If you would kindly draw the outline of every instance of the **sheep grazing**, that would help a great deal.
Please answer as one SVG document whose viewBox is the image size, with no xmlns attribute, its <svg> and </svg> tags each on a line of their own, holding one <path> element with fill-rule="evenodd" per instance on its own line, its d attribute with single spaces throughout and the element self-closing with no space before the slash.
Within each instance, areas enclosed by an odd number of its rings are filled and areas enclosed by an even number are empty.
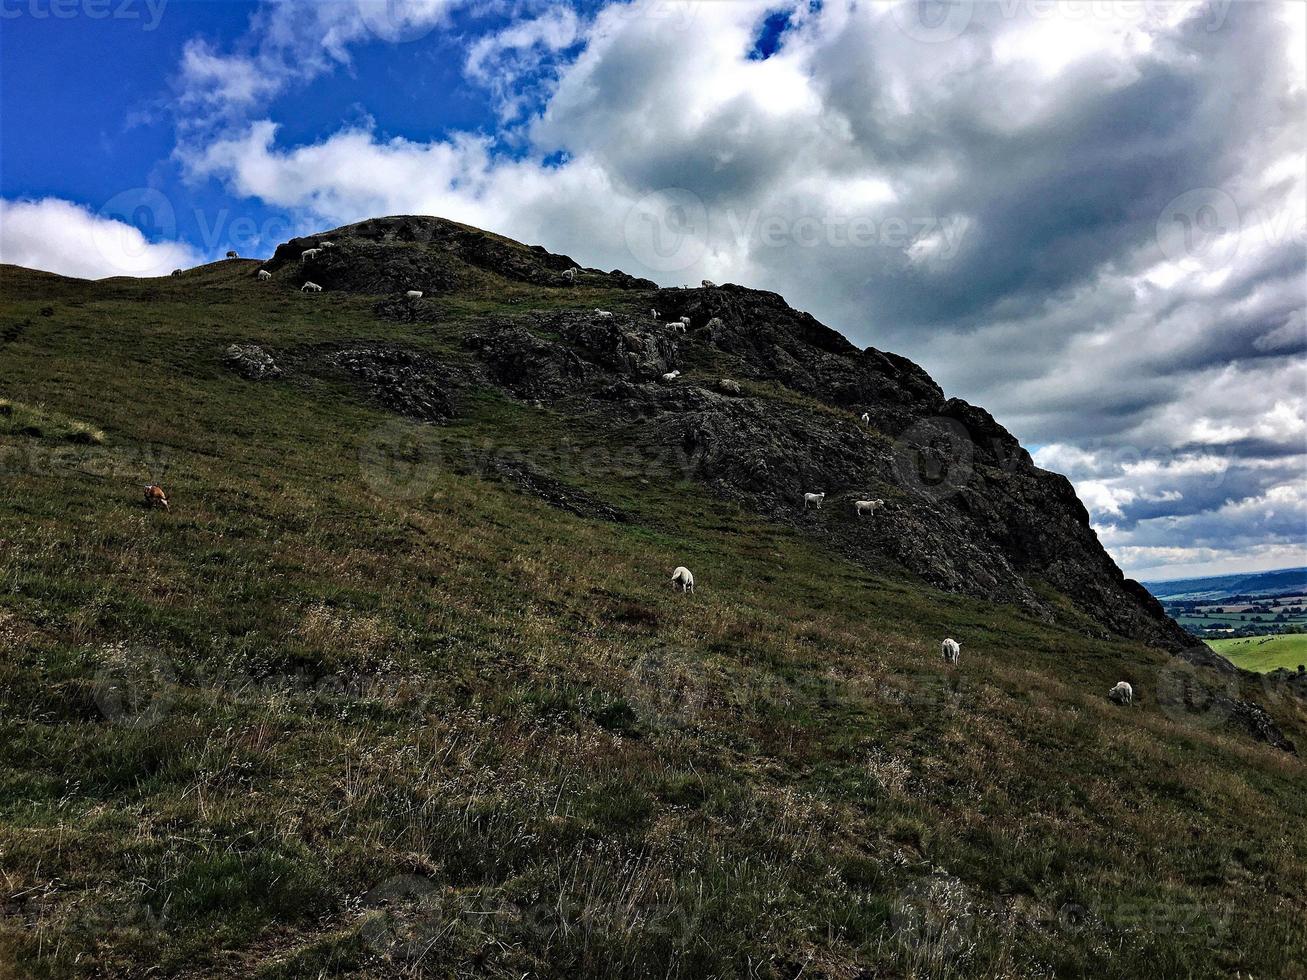
<svg viewBox="0 0 1307 980">
<path fill-rule="evenodd" d="M 1131 705 L 1133 701 L 1133 688 L 1128 682 L 1120 681 L 1111 689 L 1108 695 L 1109 700 L 1121 705 Z"/>
<path fill-rule="evenodd" d="M 580 268 L 573 267 L 566 270 L 562 273 L 562 277 L 569 282 L 574 282 L 577 276 L 580 272 Z"/>
<path fill-rule="evenodd" d="M 595 309 L 594 312 L 597 317 L 602 318 L 611 318 L 613 315 L 611 311 L 608 311 L 599 309 Z"/>
<path fill-rule="evenodd" d="M 169 506 L 168 500 L 166 494 L 161 486 L 151 484 L 144 487 L 144 502 L 145 506 L 150 508 L 157 507 L 167 510 Z"/>
<path fill-rule="evenodd" d="M 870 416 L 868 412 L 864 412 L 860 417 L 861 421 L 864 425 L 870 425 Z"/>
<path fill-rule="evenodd" d="M 948 664 L 956 666 L 960 661 L 960 644 L 956 641 L 950 638 L 945 638 L 941 644 L 941 652 L 943 660 Z"/>
<path fill-rule="evenodd" d="M 865 513 L 873 516 L 878 509 L 884 505 L 883 499 L 877 499 L 873 500 L 860 500 L 854 501 L 855 514 L 860 517 Z"/>
<path fill-rule="evenodd" d="M 234 259 L 239 258 L 238 253 L 234 250 L 230 250 L 226 252 L 226 259 Z"/>
<path fill-rule="evenodd" d="M 272 280 L 272 274 L 267 270 L 259 270 L 257 277 L 260 280 Z"/>
<path fill-rule="evenodd" d="M 318 248 L 323 249 L 333 248 L 336 247 L 335 243 L 329 241 L 326 241 L 319 243 Z"/>
<path fill-rule="evenodd" d="M 742 394 L 742 388 L 738 383 L 730 379 L 721 379 L 719 383 L 720 390 L 728 394 L 734 395 L 738 395 Z"/>
<path fill-rule="evenodd" d="M 677 585 L 680 585 L 682 592 L 694 593 L 694 576 L 687 567 L 679 566 L 673 570 L 671 581 L 674 590 Z"/>
<path fill-rule="evenodd" d="M 716 284 L 712 281 L 707 279 L 702 279 L 701 284 L 702 288 L 715 288 Z"/>
<path fill-rule="evenodd" d="M 405 293 L 406 298 L 410 300 L 417 300 L 423 298 L 423 292 L 416 290 L 410 290 Z"/>
<path fill-rule="evenodd" d="M 691 320 L 689 316 L 684 315 L 679 318 L 679 322 L 686 326 L 690 326 Z"/>
<path fill-rule="evenodd" d="M 662 381 L 669 383 L 675 381 L 680 376 L 681 372 L 678 370 L 673 370 L 673 371 L 665 373 L 661 376 Z"/>
<path fill-rule="evenodd" d="M 321 292 L 323 287 L 310 281 L 306 281 L 300 288 L 300 292 Z"/>
<path fill-rule="evenodd" d="M 316 259 L 321 253 L 322 249 L 319 247 L 304 250 L 299 257 L 301 264 L 308 260 Z"/>
<path fill-rule="evenodd" d="M 182 269 L 175 269 L 169 274 L 173 277 L 182 275 Z"/>
<path fill-rule="evenodd" d="M 804 510 L 808 509 L 810 505 L 815 505 L 816 509 L 821 510 L 825 495 L 825 491 L 818 493 L 804 493 Z"/>
<path fill-rule="evenodd" d="M 675 332 L 684 333 L 687 331 L 687 325 L 680 321 L 676 321 L 669 323 L 669 327 Z"/>
</svg>

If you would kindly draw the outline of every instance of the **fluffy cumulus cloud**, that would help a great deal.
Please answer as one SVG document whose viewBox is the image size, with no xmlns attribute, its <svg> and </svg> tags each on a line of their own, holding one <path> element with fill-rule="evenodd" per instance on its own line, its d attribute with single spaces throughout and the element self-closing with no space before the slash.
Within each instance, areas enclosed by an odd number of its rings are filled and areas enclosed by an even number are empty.
<svg viewBox="0 0 1307 980">
<path fill-rule="evenodd" d="M 97 213 L 56 197 L 36 200 L 0 200 L 0 262 L 55 272 L 63 275 L 91 279 L 115 276 L 163 276 L 174 268 L 195 265 L 200 259 L 190 247 L 168 240 L 151 240 L 136 225 L 105 211 Z M 170 208 L 164 197 L 141 190 L 131 203 L 136 207 Z"/>
<path fill-rule="evenodd" d="M 198 40 L 188 45 L 177 75 L 183 112 L 177 156 L 187 174 L 328 226 L 386 212 L 440 213 L 673 285 L 706 277 L 775 289 L 855 339 L 919 359 L 950 392 L 984 405 L 1079 487 L 1107 544 L 1130 571 L 1146 575 L 1304 559 L 1303 467 L 1307 457 L 1304 387 L 1307 167 L 1307 6 L 1295 3 L 1171 2 L 1075 2 L 725 3 L 637 0 L 587 10 L 543 2 L 465 44 L 464 77 L 494 111 L 495 130 L 416 140 L 389 135 L 370 121 L 291 139 L 273 110 L 279 95 L 330 71 L 351 71 L 355 45 L 421 39 L 477 5 L 396 0 L 356 0 L 322 5 L 265 4 L 245 38 L 223 49 Z"/>
</svg>

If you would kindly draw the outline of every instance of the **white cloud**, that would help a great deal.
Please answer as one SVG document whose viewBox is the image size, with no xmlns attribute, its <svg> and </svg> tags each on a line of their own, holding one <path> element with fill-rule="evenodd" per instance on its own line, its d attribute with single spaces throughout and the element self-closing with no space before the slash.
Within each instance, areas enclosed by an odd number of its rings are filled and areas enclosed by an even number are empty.
<svg viewBox="0 0 1307 980">
<path fill-rule="evenodd" d="M 80 278 L 98 278 L 114 276 L 157 276 L 166 274 L 174 268 L 195 265 L 201 260 L 191 248 L 175 242 L 150 240 L 132 225 L 57 198 L 45 198 L 38 200 L 0 200 L 0 261 Z"/>
<path fill-rule="evenodd" d="M 178 118 L 184 129 L 204 128 L 208 124 L 237 116 L 295 84 L 306 82 L 352 61 L 351 48 L 366 43 L 400 43 L 418 40 L 446 21 L 449 13 L 460 0 L 328 0 L 304 4 L 289 0 L 267 0 L 252 14 L 249 32 L 238 50 L 222 54 L 200 38 L 186 44 L 178 76 L 179 102 L 185 112 Z"/>
<path fill-rule="evenodd" d="M 517 22 L 495 33 L 479 37 L 469 48 L 464 67 L 466 76 L 492 91 L 498 103 L 501 119 L 511 121 L 523 114 L 527 105 L 539 97 L 532 77 L 544 69 L 548 76 L 549 56 L 569 47 L 581 38 L 583 24 L 575 11 L 566 6 L 557 6 L 534 18 Z"/>
</svg>

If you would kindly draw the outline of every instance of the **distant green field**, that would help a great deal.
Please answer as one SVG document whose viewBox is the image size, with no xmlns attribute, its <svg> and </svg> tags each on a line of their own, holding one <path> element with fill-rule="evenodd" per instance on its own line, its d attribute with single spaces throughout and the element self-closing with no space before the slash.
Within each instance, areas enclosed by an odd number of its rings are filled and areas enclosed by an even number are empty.
<svg viewBox="0 0 1307 980">
<path fill-rule="evenodd" d="M 1307 633 L 1274 636 L 1216 640 L 1207 640 L 1208 645 L 1240 667 L 1253 671 L 1266 672 L 1282 667 L 1294 670 L 1300 664 L 1307 663 Z"/>
</svg>

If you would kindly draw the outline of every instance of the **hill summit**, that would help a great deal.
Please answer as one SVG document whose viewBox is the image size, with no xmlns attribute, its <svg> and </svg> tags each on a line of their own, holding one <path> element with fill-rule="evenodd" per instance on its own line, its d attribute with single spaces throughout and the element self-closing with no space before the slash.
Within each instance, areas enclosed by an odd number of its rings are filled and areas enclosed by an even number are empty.
<svg viewBox="0 0 1307 980">
<path fill-rule="evenodd" d="M 402 320 L 435 316 L 431 300 L 480 292 L 504 281 L 549 288 L 550 305 L 485 319 L 464 341 L 477 355 L 479 376 L 515 397 L 585 418 L 652 458 L 667 460 L 692 479 L 776 521 L 797 526 L 874 568 L 890 561 L 934 586 L 1011 604 L 1050 621 L 1074 621 L 1093 634 L 1126 636 L 1174 651 L 1195 645 L 1140 584 L 1125 578 L 1098 540 L 1068 480 L 1035 466 L 1026 450 L 983 409 L 944 394 L 926 372 L 908 359 L 873 347 L 861 349 L 773 293 L 730 284 L 664 289 L 616 270 L 580 269 L 573 259 L 434 217 L 401 216 L 373 219 L 284 243 L 265 266 L 284 284 L 312 280 L 331 292 L 366 294 L 423 291 L 422 302 L 382 301 L 378 314 Z M 585 309 L 554 308 L 570 295 L 580 299 L 602 290 L 617 290 L 609 318 Z M 852 502 L 858 499 L 884 499 L 874 520 L 855 520 Z M 822 513 L 804 513 L 803 493 L 826 492 Z M 303 262 L 300 255 L 323 242 L 333 245 Z M 662 374 L 685 371 L 674 384 L 661 383 Z M 668 326 L 683 317 L 689 324 L 684 334 Z M 1077 617 L 1051 591 L 1069 599 Z"/>
</svg>

